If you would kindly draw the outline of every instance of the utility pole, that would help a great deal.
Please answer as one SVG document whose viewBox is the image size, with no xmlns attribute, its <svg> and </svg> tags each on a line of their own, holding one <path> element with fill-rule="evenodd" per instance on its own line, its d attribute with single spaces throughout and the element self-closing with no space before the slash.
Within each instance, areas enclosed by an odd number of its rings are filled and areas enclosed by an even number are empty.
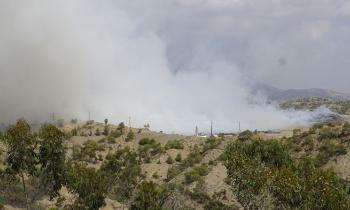
<svg viewBox="0 0 350 210">
<path fill-rule="evenodd" d="M 196 124 L 195 131 L 195 136 L 198 136 L 198 126 Z"/>
<path fill-rule="evenodd" d="M 131 117 L 129 115 L 129 128 L 131 128 Z"/>
<path fill-rule="evenodd" d="M 88 121 L 92 120 L 91 119 L 91 114 L 89 109 L 88 114 Z"/>
<path fill-rule="evenodd" d="M 241 125 L 239 120 L 239 132 L 241 132 Z"/>
<path fill-rule="evenodd" d="M 210 134 L 211 132 L 211 138 L 213 135 L 213 121 L 211 119 L 211 129 Z"/>
</svg>

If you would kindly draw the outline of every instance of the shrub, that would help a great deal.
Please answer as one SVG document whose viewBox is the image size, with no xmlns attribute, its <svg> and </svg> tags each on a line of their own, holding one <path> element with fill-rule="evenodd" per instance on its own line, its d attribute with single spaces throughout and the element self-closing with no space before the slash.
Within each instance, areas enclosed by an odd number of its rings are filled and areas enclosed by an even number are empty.
<svg viewBox="0 0 350 210">
<path fill-rule="evenodd" d="M 166 143 L 168 144 L 165 145 L 165 149 L 182 149 L 184 148 L 183 143 L 181 140 L 172 140 Z"/>
<path fill-rule="evenodd" d="M 167 164 L 173 164 L 173 160 L 171 156 L 168 156 L 168 157 L 166 161 Z"/>
<path fill-rule="evenodd" d="M 350 135 L 350 123 L 349 122 L 345 122 L 342 128 L 342 134 L 343 136 L 347 136 Z"/>
<path fill-rule="evenodd" d="M 125 140 L 127 142 L 131 141 L 135 139 L 135 135 L 133 131 L 131 130 L 130 130 L 127 135 L 127 136 Z"/>
<path fill-rule="evenodd" d="M 173 166 L 169 168 L 167 174 L 167 181 L 169 181 L 178 175 L 182 172 L 181 168 L 180 168 L 176 166 Z"/>
<path fill-rule="evenodd" d="M 160 176 L 159 176 L 158 172 L 154 172 L 156 173 L 153 173 L 152 178 L 157 179 L 159 179 Z"/>
<path fill-rule="evenodd" d="M 102 138 L 98 140 L 98 143 L 102 143 L 101 144 L 106 142 L 106 138 Z"/>
<path fill-rule="evenodd" d="M 108 186 L 106 177 L 99 171 L 93 168 L 89 168 L 84 165 L 75 163 L 76 164 L 68 164 L 67 171 L 68 181 L 67 186 L 70 192 L 77 194 L 78 196 L 73 205 L 73 209 L 82 209 L 87 210 L 98 209 L 104 205 Z"/>
<path fill-rule="evenodd" d="M 220 138 L 211 137 L 207 138 L 207 139 L 203 147 L 203 152 L 205 152 L 211 149 L 215 149 L 221 142 L 221 139 Z"/>
<path fill-rule="evenodd" d="M 155 140 L 154 139 L 142 138 L 139 142 L 138 144 L 141 145 L 151 144 L 155 144 Z"/>
<path fill-rule="evenodd" d="M 196 181 L 200 180 L 201 177 L 196 170 L 190 170 L 186 172 L 185 173 L 185 183 L 188 184 L 189 184 Z"/>
<path fill-rule="evenodd" d="M 185 166 L 189 167 L 194 165 L 195 164 L 200 162 L 202 158 L 201 154 L 200 153 L 199 147 L 196 144 L 193 149 L 192 147 L 191 150 L 189 154 L 185 160 L 184 161 Z"/>
<path fill-rule="evenodd" d="M 102 163 L 101 170 L 108 178 L 108 184 L 112 189 L 110 190 L 112 195 L 114 199 L 120 202 L 123 202 L 129 199 L 132 195 L 133 191 L 139 182 L 139 178 L 141 175 L 141 167 L 136 153 L 132 151 L 127 147 L 126 148 L 118 150 L 114 152 L 107 155 L 104 162 Z"/>
<path fill-rule="evenodd" d="M 306 136 L 308 137 L 305 137 L 303 142 L 302 145 L 303 146 L 307 147 L 306 148 L 306 151 L 311 151 L 313 150 L 315 145 L 314 146 L 314 141 L 312 137 L 310 136 Z"/>
<path fill-rule="evenodd" d="M 329 127 L 324 127 L 319 133 L 319 140 L 329 139 L 333 138 L 337 138 L 341 135 L 341 131 L 340 128 L 336 127 L 333 128 Z"/>
<path fill-rule="evenodd" d="M 244 131 L 240 133 L 239 132 L 238 139 L 238 140 L 242 141 L 246 141 L 251 140 L 254 134 L 250 131 L 249 130 L 245 130 L 247 131 Z"/>
<path fill-rule="evenodd" d="M 319 149 L 319 151 L 324 152 L 330 156 L 331 157 L 336 156 L 348 154 L 347 153 L 345 146 L 341 144 L 335 144 L 330 141 L 323 142 Z"/>
<path fill-rule="evenodd" d="M 75 128 L 71 130 L 71 135 L 73 136 L 77 136 L 78 135 L 78 131 L 77 128 Z"/>
<path fill-rule="evenodd" d="M 293 160 L 285 151 L 282 143 L 271 141 L 256 142 L 248 143 L 237 142 L 228 146 L 225 153 L 226 160 L 225 163 L 231 183 L 239 201 L 245 209 L 259 209 L 268 207 L 268 209 L 349 209 L 349 200 L 347 196 L 347 188 L 331 170 L 324 171 L 316 167 L 312 159 L 305 158 L 298 160 Z M 276 161 L 277 157 L 281 157 L 282 161 Z M 273 156 L 267 158 L 268 154 Z M 272 196 L 272 200 L 267 198 Z M 272 149 L 281 151 L 272 151 Z M 325 153 L 325 150 L 320 154 Z M 280 144 L 279 146 L 274 144 Z"/>
<path fill-rule="evenodd" d="M 166 194 L 165 189 L 165 188 L 156 184 L 152 182 L 143 182 L 137 192 L 134 199 L 133 200 L 130 209 L 133 210 L 145 210 L 149 209 L 152 210 L 160 210 L 164 209 L 162 207 L 164 203 Z"/>
<path fill-rule="evenodd" d="M 86 140 L 88 141 L 84 142 L 83 147 L 82 147 L 75 145 L 73 147 L 73 155 L 72 153 L 73 159 L 78 160 L 92 161 L 96 159 L 96 152 L 98 149 L 98 145 L 95 141 L 91 140 Z"/>
<path fill-rule="evenodd" d="M 230 206 L 226 205 L 219 201 L 215 200 L 209 199 L 207 203 L 204 205 L 204 209 L 207 210 L 238 210 L 239 208 L 237 206 L 233 205 Z"/>
<path fill-rule="evenodd" d="M 101 134 L 100 130 L 97 128 L 95 132 L 95 136 L 100 136 Z"/>
<path fill-rule="evenodd" d="M 124 134 L 125 126 L 124 122 L 123 122 L 119 123 L 119 124 L 117 128 L 118 132 L 119 130 L 120 135 L 123 135 Z"/>
<path fill-rule="evenodd" d="M 208 175 L 209 171 L 209 169 L 207 165 L 205 164 L 201 164 L 201 165 L 193 167 L 193 170 L 197 171 L 197 172 L 200 176 L 204 176 Z"/>
<path fill-rule="evenodd" d="M 115 144 L 116 143 L 116 139 L 112 136 L 108 136 L 107 139 L 108 143 L 111 144 Z"/>
<path fill-rule="evenodd" d="M 180 162 L 181 162 L 182 158 L 181 154 L 179 152 L 175 158 L 175 161 Z"/>
</svg>

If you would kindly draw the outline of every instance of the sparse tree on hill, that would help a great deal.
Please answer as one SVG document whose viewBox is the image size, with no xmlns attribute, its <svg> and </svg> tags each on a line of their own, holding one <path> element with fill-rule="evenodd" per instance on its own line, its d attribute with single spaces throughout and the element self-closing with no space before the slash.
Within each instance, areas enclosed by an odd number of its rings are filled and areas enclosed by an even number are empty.
<svg viewBox="0 0 350 210">
<path fill-rule="evenodd" d="M 7 147 L 6 170 L 14 175 L 18 175 L 22 181 L 23 190 L 25 195 L 26 201 L 26 206 L 29 210 L 28 198 L 25 180 L 25 176 L 30 176 L 34 175 L 36 169 L 35 167 L 37 160 L 35 150 L 36 140 L 34 136 L 32 135 L 30 126 L 25 120 L 21 119 L 17 121 L 17 123 L 9 128 L 6 132 L 4 137 L 5 141 Z"/>
<path fill-rule="evenodd" d="M 77 194 L 78 196 L 73 205 L 70 209 L 89 210 L 97 210 L 101 207 L 105 205 L 105 199 L 107 192 L 108 185 L 106 177 L 100 171 L 93 168 L 86 167 L 85 165 L 76 163 L 69 163 L 67 166 L 67 173 L 68 179 L 67 186 L 70 191 Z"/>
<path fill-rule="evenodd" d="M 108 123 L 108 121 L 107 117 L 104 121 L 105 125 L 109 124 Z"/>
<path fill-rule="evenodd" d="M 41 139 L 39 150 L 39 161 L 41 165 L 43 181 L 48 190 L 50 197 L 51 198 L 55 197 L 59 195 L 59 191 L 65 183 L 65 154 L 66 152 L 64 146 L 64 133 L 55 126 L 53 125 L 43 125 L 39 132 L 40 141 Z"/>
<path fill-rule="evenodd" d="M 124 140 L 128 142 L 134 140 L 135 139 L 135 135 L 133 131 L 131 129 L 128 133 L 126 139 Z"/>
<path fill-rule="evenodd" d="M 153 182 L 143 182 L 140 187 L 136 195 L 130 208 L 132 210 L 160 210 L 164 209 L 162 207 L 166 199 L 167 194 L 165 188 L 156 184 Z"/>
<path fill-rule="evenodd" d="M 120 122 L 117 128 L 117 129 L 120 133 L 121 134 L 123 135 L 124 134 L 125 126 L 124 122 L 121 122 L 121 124 Z"/>
</svg>

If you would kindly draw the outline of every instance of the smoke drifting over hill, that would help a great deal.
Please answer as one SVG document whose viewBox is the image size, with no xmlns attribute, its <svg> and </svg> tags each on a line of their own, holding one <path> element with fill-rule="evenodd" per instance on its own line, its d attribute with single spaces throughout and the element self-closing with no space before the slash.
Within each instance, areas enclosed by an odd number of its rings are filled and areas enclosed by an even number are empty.
<svg viewBox="0 0 350 210">
<path fill-rule="evenodd" d="M 170 0 L 137 1 L 109 1 L 75 0 L 51 1 L 37 0 L 33 1 L 3 0 L 0 4 L 0 121 L 8 122 L 22 116 L 34 120 L 47 120 L 53 111 L 60 117 L 86 119 L 89 111 L 96 120 L 107 118 L 114 122 L 125 121 L 130 115 L 134 126 L 140 126 L 150 121 L 152 128 L 170 131 L 191 132 L 197 124 L 202 131 L 208 130 L 210 120 L 213 120 L 217 129 L 229 131 L 237 127 L 238 120 L 244 129 L 270 129 L 306 123 L 310 117 L 310 113 L 282 111 L 265 103 L 264 97 L 250 95 L 250 84 L 255 81 L 269 83 L 282 87 L 310 87 L 325 81 L 324 87 L 345 90 L 350 87 L 344 78 L 349 74 L 346 70 L 350 48 L 344 44 L 349 38 L 350 29 L 345 23 L 349 21 L 350 5 L 344 1 L 309 1 L 307 8 L 302 1 L 263 2 L 256 0 L 250 1 Z M 341 78 L 334 87 L 328 79 L 337 77 Z M 319 81 L 310 80 L 311 75 Z M 333 75 L 324 77 L 333 70 Z"/>
</svg>

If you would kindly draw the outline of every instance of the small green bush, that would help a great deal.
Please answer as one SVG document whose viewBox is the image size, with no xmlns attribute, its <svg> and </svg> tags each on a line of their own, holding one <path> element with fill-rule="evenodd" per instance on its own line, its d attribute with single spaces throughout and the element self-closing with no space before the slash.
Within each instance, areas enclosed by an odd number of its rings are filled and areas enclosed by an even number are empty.
<svg viewBox="0 0 350 210">
<path fill-rule="evenodd" d="M 183 143 L 181 140 L 172 140 L 168 142 L 167 143 L 165 146 L 166 151 L 168 149 L 182 149 L 184 148 Z"/>
<path fill-rule="evenodd" d="M 173 160 L 171 156 L 168 156 L 168 157 L 166 161 L 167 164 L 173 164 Z"/>
<path fill-rule="evenodd" d="M 185 173 L 185 183 L 188 184 L 192 183 L 193 182 L 197 181 L 201 179 L 201 177 L 197 171 L 195 170 L 190 170 L 186 172 Z"/>
<path fill-rule="evenodd" d="M 242 141 L 246 141 L 251 140 L 254 135 L 251 131 L 247 130 L 244 131 L 240 133 L 239 132 L 238 139 L 238 140 Z"/>
<path fill-rule="evenodd" d="M 182 172 L 181 168 L 180 168 L 176 166 L 173 166 L 169 168 L 167 174 L 167 181 L 169 181 L 178 175 Z"/>
<path fill-rule="evenodd" d="M 130 130 L 127 135 L 127 136 L 125 140 L 127 142 L 131 141 L 135 139 L 135 135 L 133 131 L 131 130 Z"/>
<path fill-rule="evenodd" d="M 175 156 L 175 161 L 180 162 L 182 161 L 182 158 L 181 153 L 178 153 L 176 157 Z"/>
<path fill-rule="evenodd" d="M 139 142 L 138 144 L 141 145 L 151 144 L 155 144 L 155 140 L 153 139 L 146 138 L 142 138 Z"/>
</svg>

